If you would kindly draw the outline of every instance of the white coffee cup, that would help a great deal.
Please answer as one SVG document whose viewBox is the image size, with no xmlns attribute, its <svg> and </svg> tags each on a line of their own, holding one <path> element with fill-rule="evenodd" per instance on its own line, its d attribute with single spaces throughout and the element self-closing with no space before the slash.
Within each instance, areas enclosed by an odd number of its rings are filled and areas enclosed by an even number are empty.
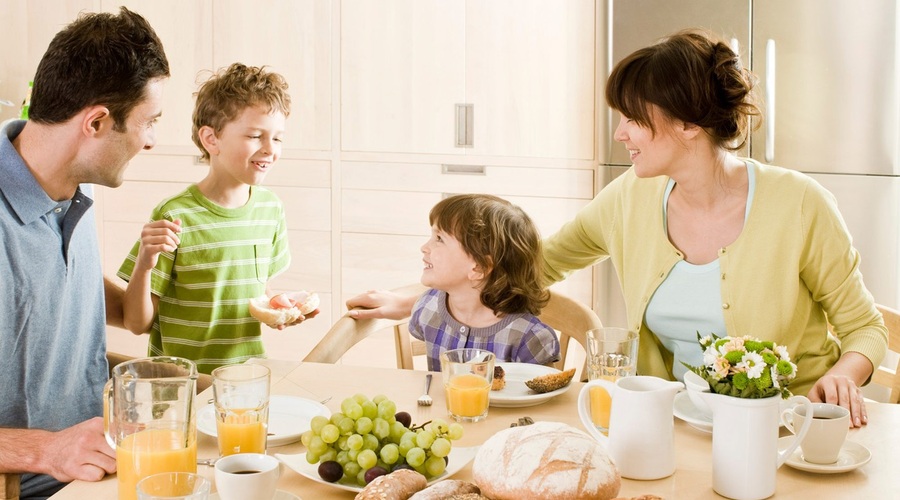
<svg viewBox="0 0 900 500">
<path fill-rule="evenodd" d="M 274 498 L 277 490 L 277 483 L 281 473 L 280 462 L 273 457 L 267 455 L 254 453 L 240 453 L 220 458 L 215 465 L 215 480 L 217 492 L 221 500 L 242 500 L 251 499 L 268 500 Z"/>
<path fill-rule="evenodd" d="M 837 405 L 825 403 L 813 403 L 813 420 L 808 432 L 800 445 L 802 459 L 807 462 L 815 464 L 832 464 L 838 461 L 840 451 L 847 436 L 849 429 L 850 413 L 848 409 Z M 797 423 L 805 418 L 805 407 L 797 406 L 782 412 L 781 419 L 784 424 L 792 433 L 796 433 L 793 424 L 796 418 Z"/>
</svg>

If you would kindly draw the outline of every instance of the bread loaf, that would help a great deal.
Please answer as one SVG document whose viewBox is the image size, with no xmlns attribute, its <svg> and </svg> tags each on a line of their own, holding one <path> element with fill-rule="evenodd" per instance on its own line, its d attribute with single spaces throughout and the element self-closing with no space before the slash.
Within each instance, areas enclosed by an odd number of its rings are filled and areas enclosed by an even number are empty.
<svg viewBox="0 0 900 500">
<path fill-rule="evenodd" d="M 380 476 L 371 481 L 361 492 L 356 495 L 355 500 L 407 500 L 414 494 L 427 486 L 427 480 L 423 475 L 413 470 L 407 469 L 400 469 L 385 475 Z"/>
<path fill-rule="evenodd" d="M 483 495 L 495 500 L 551 499 L 562 500 L 612 499 L 617 495 L 620 485 L 620 476 L 604 447 L 584 432 L 565 424 L 552 422 L 539 422 L 532 425 L 515 427 L 503 430 L 488 439 L 479 449 L 473 462 L 473 476 Z"/>
<path fill-rule="evenodd" d="M 459 480 L 447 479 L 435 483 L 428 487 L 414 494 L 409 500 L 445 500 L 455 495 L 459 495 L 471 493 L 480 493 L 479 487 L 470 482 Z"/>
</svg>

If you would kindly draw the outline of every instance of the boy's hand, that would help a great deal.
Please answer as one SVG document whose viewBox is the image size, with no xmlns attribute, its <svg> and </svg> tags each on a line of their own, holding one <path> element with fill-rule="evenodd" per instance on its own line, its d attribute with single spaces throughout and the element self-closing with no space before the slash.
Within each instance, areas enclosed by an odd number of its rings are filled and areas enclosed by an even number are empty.
<svg viewBox="0 0 900 500">
<path fill-rule="evenodd" d="M 278 326 L 271 325 L 267 325 L 273 328 L 279 330 L 283 330 L 287 327 L 297 325 L 303 322 L 316 316 L 320 313 L 320 309 L 315 309 L 315 310 L 305 315 L 306 316 L 302 315 L 293 322 L 289 324 L 277 325 Z"/>
<path fill-rule="evenodd" d="M 141 235 L 141 243 L 136 262 L 136 266 L 146 270 L 152 269 L 157 264 L 159 254 L 163 252 L 171 252 L 175 251 L 180 243 L 180 239 L 178 235 L 181 231 L 181 221 L 177 219 L 174 221 L 164 220 L 160 220 L 148 223 L 143 227 Z"/>
</svg>

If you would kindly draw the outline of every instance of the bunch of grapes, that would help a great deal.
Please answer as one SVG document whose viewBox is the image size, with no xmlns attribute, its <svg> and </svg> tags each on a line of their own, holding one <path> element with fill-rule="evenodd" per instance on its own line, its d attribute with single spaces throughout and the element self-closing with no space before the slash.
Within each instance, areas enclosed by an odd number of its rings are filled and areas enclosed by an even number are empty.
<svg viewBox="0 0 900 500">
<path fill-rule="evenodd" d="M 397 411 L 396 404 L 381 394 L 369 400 L 365 395 L 357 394 L 342 401 L 341 410 L 330 417 L 317 416 L 312 419 L 310 430 L 302 434 L 302 442 L 307 448 L 306 460 L 311 464 L 319 464 L 318 473 L 326 481 L 335 482 L 343 478 L 362 486 L 379 476 L 401 468 L 414 469 L 429 478 L 438 476 L 444 472 L 452 445 L 451 441 L 461 439 L 464 427 L 457 423 L 450 424 L 442 419 L 436 419 L 418 426 L 412 426 L 410 413 Z"/>
</svg>

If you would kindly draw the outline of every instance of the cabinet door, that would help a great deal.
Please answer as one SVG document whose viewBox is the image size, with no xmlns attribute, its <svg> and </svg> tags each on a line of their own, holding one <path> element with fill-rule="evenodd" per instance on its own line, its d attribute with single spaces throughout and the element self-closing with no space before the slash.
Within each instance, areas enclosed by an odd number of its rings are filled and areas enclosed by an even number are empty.
<svg viewBox="0 0 900 500">
<path fill-rule="evenodd" d="M 331 81 L 331 2 L 320 0 L 258 0 L 251 2 L 243 0 L 217 0 L 213 6 L 214 29 L 213 33 L 214 69 L 225 67 L 235 62 L 256 66 L 267 66 L 286 78 L 292 100 L 291 113 L 287 121 L 284 142 L 284 149 L 330 150 L 332 86 Z"/>
<path fill-rule="evenodd" d="M 165 85 L 163 97 L 163 113 L 156 127 L 157 147 L 179 146 L 184 153 L 199 152 L 191 139 L 192 117 L 198 74 L 212 65 L 211 24 L 211 0 L 200 0 L 188 2 L 177 0 L 158 0 L 151 2 L 144 0 L 101 0 L 103 11 L 117 12 L 121 5 L 144 16 L 153 27 L 163 44 L 169 61 L 171 76 Z"/>
<path fill-rule="evenodd" d="M 465 102 L 465 10 L 463 0 L 343 0 L 341 10 L 341 91 L 342 147 L 344 151 L 462 154 L 463 150 L 455 147 L 456 133 L 455 104 Z"/>
<path fill-rule="evenodd" d="M 466 101 L 474 106 L 474 143 L 470 153 L 483 155 L 592 159 L 594 154 L 595 36 L 594 0 L 569 0 L 558 2 L 539 0 L 468 0 L 466 6 Z"/>
</svg>

